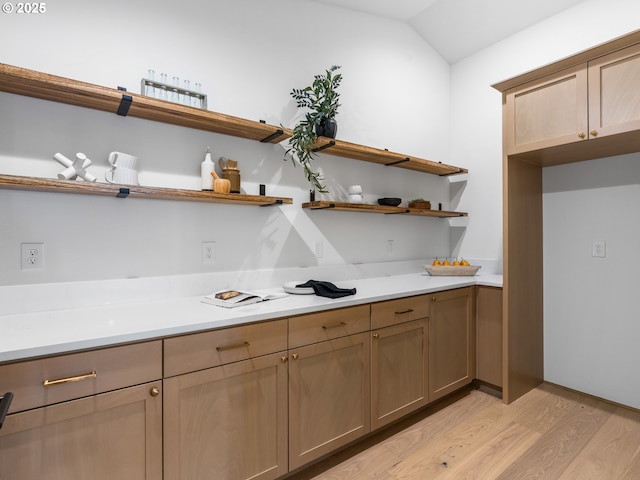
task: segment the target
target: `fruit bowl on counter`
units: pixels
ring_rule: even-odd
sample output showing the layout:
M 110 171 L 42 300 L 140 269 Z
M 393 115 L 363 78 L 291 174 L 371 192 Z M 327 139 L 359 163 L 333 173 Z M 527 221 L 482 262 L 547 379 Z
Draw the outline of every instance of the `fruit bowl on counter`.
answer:
M 470 265 L 466 260 L 458 261 L 454 261 L 452 265 L 447 259 L 442 263 L 437 259 L 430 265 L 423 265 L 424 269 L 432 276 L 472 276 L 476 275 L 481 266 L 476 266 Z

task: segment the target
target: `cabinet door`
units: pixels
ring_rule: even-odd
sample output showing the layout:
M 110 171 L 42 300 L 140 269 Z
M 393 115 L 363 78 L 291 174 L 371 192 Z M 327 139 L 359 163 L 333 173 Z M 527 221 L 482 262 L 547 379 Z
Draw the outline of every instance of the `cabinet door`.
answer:
M 372 430 L 387 424 L 425 405 L 428 399 L 428 319 L 423 319 L 377 330 L 372 332 Z
M 165 379 L 164 444 L 165 478 L 173 480 L 198 480 L 202 479 L 233 480 L 253 479 L 258 480 L 273 479 L 287 473 L 287 387 L 286 354 L 283 352 Z
M 429 329 L 429 401 L 437 399 L 469 383 L 473 380 L 475 372 L 475 349 L 473 291 L 473 287 L 467 287 L 433 294 L 430 308 Z
M 516 88 L 506 93 L 506 103 L 504 125 L 506 154 L 510 155 L 585 140 L 588 132 L 587 77 L 586 65 L 580 65 L 545 78 Z
M 370 431 L 370 342 L 368 333 L 362 333 L 291 350 L 289 366 L 289 462 L 291 471 L 360 437 Z
M 589 63 L 589 125 L 590 137 L 616 134 L 640 129 L 640 45 L 635 45 L 602 57 Z
M 20 480 L 32 479 L 49 480 L 111 480 L 116 479 L 139 480 L 157 480 L 162 478 L 162 409 L 161 382 L 156 382 L 9 415 L 0 431 L 0 478 Z
M 502 387 L 502 370 L 503 348 L 502 344 L 503 334 L 503 327 L 502 288 L 479 286 L 477 290 L 476 307 L 476 378 L 498 387 Z

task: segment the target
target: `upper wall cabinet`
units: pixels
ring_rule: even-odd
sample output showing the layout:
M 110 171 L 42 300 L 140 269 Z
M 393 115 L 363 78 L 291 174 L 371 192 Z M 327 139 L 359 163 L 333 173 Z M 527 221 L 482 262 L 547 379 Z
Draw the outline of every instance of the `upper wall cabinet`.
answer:
M 579 66 L 522 86 L 507 93 L 506 100 L 506 145 L 508 154 L 515 154 L 578 141 L 584 138 L 588 127 L 587 112 L 587 73 L 585 67 Z
M 628 48 L 597 59 L 589 63 L 588 70 L 589 98 L 589 136 L 595 136 L 611 135 L 640 129 L 640 44 Z
M 505 92 L 505 146 L 507 155 L 515 155 L 573 143 L 589 141 L 640 129 L 640 43 L 571 67 L 513 88 Z

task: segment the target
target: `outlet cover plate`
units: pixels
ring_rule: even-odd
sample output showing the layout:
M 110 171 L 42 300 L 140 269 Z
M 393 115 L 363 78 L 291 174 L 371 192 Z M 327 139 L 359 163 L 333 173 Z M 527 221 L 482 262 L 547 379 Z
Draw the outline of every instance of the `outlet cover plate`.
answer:
M 21 243 L 21 266 L 22 270 L 36 270 L 44 268 L 44 243 Z

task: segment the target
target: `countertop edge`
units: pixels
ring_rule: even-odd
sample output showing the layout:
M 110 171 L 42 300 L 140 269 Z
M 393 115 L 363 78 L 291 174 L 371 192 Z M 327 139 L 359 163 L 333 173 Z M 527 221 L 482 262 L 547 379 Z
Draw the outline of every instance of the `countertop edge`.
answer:
M 231 309 L 227 309 L 203 303 L 201 296 L 123 305 L 112 305 L 42 312 L 5 315 L 0 316 L 0 363 L 9 363 L 34 358 L 136 342 L 152 341 L 168 337 L 318 312 L 477 285 L 502 288 L 502 275 L 479 275 L 471 277 L 434 277 L 424 274 L 408 274 L 340 282 L 335 282 L 342 287 L 356 287 L 356 295 L 335 299 L 329 299 L 312 295 L 290 295 L 284 298 Z

